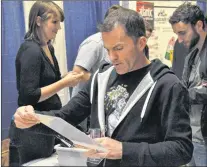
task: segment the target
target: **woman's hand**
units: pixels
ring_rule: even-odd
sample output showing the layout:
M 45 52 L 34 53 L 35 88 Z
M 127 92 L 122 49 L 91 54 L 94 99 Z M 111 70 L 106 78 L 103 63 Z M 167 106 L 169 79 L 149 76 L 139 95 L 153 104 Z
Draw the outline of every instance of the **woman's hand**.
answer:
M 30 106 L 23 106 L 18 108 L 14 115 L 14 121 L 16 125 L 16 127 L 22 129 L 29 128 L 39 123 L 40 123 L 40 121 L 38 117 L 36 115 L 34 111 L 34 108 L 33 107 L 29 105 Z
M 81 81 L 84 74 L 83 72 L 79 73 L 72 71 L 70 72 L 68 72 L 64 77 L 63 79 L 62 77 L 62 82 L 65 88 L 66 87 L 71 87 L 75 86 Z

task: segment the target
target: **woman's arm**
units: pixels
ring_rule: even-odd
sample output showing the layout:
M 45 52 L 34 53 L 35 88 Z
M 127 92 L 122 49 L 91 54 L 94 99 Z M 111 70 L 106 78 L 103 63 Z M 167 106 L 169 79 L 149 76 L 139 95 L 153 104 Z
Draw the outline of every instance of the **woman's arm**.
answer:
M 80 78 L 84 75 L 81 73 L 71 72 L 66 75 L 65 77 L 58 81 L 54 83 L 44 87 L 40 87 L 41 66 L 42 62 L 42 53 L 40 48 L 41 47 L 33 45 L 35 46 L 28 46 L 18 53 L 16 61 L 16 67 L 17 81 L 19 84 L 18 90 L 21 101 L 26 105 L 34 105 L 37 103 L 45 100 L 52 96 L 62 89 L 68 86 L 75 86 L 80 80 Z
M 41 94 L 40 98 L 38 102 L 44 101 L 45 100 L 52 96 L 62 89 L 66 87 L 71 86 L 71 87 L 77 85 L 80 81 L 83 75 L 84 75 L 83 73 L 69 72 L 65 77 L 58 81 L 54 83 L 47 86 L 41 88 Z

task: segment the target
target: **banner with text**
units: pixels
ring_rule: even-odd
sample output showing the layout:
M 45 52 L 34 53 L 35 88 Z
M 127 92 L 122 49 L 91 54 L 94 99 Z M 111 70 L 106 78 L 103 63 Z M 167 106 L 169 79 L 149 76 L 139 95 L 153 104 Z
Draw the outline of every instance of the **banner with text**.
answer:
M 136 6 L 136 11 L 138 12 L 143 16 L 144 20 L 146 20 L 151 26 L 153 30 L 154 28 L 154 3 L 149 2 L 137 1 Z

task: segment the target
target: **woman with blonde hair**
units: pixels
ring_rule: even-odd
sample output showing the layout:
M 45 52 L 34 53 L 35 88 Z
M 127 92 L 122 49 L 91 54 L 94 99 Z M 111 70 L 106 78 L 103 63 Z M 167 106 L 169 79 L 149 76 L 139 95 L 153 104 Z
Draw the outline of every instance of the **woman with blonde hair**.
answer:
M 29 29 L 25 36 L 25 40 L 20 47 L 16 59 L 16 75 L 18 95 L 18 106 L 28 105 L 32 105 L 35 110 L 45 111 L 61 109 L 62 105 L 57 92 L 66 87 L 75 86 L 81 79 L 83 75 L 82 73 L 70 72 L 62 78 L 60 72 L 59 67 L 52 44 L 52 40 L 54 40 L 58 31 L 61 29 L 60 22 L 64 22 L 64 17 L 63 10 L 58 5 L 51 1 L 36 1 L 30 10 L 29 19 Z M 10 130 L 10 166 L 19 166 L 34 159 L 50 156 L 53 152 L 55 140 L 54 136 L 47 136 L 43 134 L 37 134 L 29 132 L 26 130 L 21 130 L 16 127 L 12 119 Z

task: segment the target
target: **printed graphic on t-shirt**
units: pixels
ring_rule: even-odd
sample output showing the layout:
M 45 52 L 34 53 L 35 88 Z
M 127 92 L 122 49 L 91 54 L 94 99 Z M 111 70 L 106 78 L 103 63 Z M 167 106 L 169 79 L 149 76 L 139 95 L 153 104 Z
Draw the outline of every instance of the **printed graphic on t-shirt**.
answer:
M 127 102 L 128 96 L 129 98 L 129 93 L 127 91 L 127 85 L 121 84 L 123 85 L 114 86 L 110 88 L 108 92 L 107 92 L 105 96 L 105 100 L 106 112 L 113 110 L 111 114 L 109 115 L 108 120 L 108 128 L 107 132 L 110 137 L 117 124 L 124 108 Z

